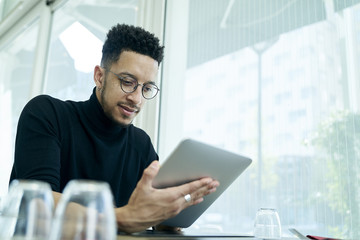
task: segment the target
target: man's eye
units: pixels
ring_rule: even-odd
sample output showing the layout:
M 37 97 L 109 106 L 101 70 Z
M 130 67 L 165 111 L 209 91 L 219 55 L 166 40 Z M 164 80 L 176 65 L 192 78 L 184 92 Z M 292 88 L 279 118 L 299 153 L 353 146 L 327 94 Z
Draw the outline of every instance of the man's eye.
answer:
M 143 91 L 148 92 L 150 92 L 154 90 L 154 86 L 153 86 L 150 84 L 146 85 L 145 84 Z
M 122 84 L 128 86 L 133 86 L 134 85 L 134 81 L 129 80 L 125 79 L 121 79 Z
M 144 90 L 146 92 L 151 92 L 152 90 L 152 88 L 150 87 L 145 87 Z

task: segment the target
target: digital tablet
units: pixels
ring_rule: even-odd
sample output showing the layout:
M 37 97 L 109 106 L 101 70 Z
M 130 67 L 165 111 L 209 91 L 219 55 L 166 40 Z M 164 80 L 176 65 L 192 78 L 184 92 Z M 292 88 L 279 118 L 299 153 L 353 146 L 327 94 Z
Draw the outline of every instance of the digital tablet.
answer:
M 205 177 L 210 177 L 219 181 L 220 185 L 215 192 L 204 197 L 204 201 L 199 204 L 191 206 L 185 209 L 176 216 L 165 221 L 163 225 L 186 228 L 192 225 L 202 214 L 233 182 L 253 161 L 249 158 L 191 139 L 186 139 L 180 142 L 180 143 L 161 166 L 158 174 L 154 180 L 153 186 L 157 188 L 165 188 L 180 185 L 198 179 Z

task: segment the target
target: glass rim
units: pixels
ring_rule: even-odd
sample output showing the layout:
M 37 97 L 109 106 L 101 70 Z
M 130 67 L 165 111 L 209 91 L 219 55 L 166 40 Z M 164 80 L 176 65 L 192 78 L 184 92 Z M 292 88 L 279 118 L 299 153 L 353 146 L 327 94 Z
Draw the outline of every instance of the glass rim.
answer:
M 133 89 L 128 91 L 123 89 L 127 87 L 124 87 L 123 84 L 123 79 L 124 77 L 104 67 L 102 67 L 104 70 L 110 72 L 119 78 L 120 82 L 120 87 L 124 93 L 128 93 L 126 94 L 132 93 L 136 91 L 139 85 L 143 86 L 141 88 L 141 92 L 143 97 L 148 100 L 152 99 L 157 95 L 160 90 L 160 88 L 153 82 L 148 82 L 141 84 L 139 84 L 137 80 L 136 79 L 132 79 L 135 81 L 136 85 L 137 86 L 130 88 Z M 156 91 L 151 97 L 148 97 L 144 96 L 147 94 L 144 92 L 144 87 L 147 85 L 151 85 L 155 87 L 153 88 L 157 90 Z
M 142 95 L 145 99 L 150 100 L 148 99 L 153 99 L 158 93 L 160 90 L 157 86 L 156 84 L 150 82 L 142 84 L 137 83 L 137 86 L 130 91 L 125 90 L 123 89 L 127 87 L 124 87 L 122 82 L 121 81 L 120 86 L 121 88 L 124 93 L 132 93 L 136 91 L 139 85 L 143 86 L 141 88 Z M 144 87 L 147 85 L 152 85 L 156 91 L 157 92 L 154 92 L 153 96 L 149 97 L 146 97 L 146 92 L 144 92 Z
M 263 208 L 259 208 L 258 211 L 264 210 L 277 211 L 275 208 L 261 207 Z
M 43 190 L 51 190 L 50 184 L 46 182 L 40 180 L 22 179 L 15 179 L 10 183 L 9 188 L 9 192 L 16 189 L 29 190 L 36 190 L 34 191 Z
M 109 192 L 109 190 L 111 194 L 110 186 L 107 182 L 103 181 L 92 180 L 82 179 L 73 179 L 75 180 L 70 180 L 66 185 L 63 191 L 63 195 L 64 194 L 75 191 L 75 192 L 81 192 Z

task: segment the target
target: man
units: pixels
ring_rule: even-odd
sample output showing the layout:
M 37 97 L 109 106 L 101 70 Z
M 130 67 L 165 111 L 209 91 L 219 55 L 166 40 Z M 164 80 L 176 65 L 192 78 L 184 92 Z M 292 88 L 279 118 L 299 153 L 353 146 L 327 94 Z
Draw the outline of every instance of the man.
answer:
M 115 211 L 118 227 L 122 231 L 131 233 L 144 230 L 149 227 L 157 225 L 166 219 L 174 216 L 187 207 L 201 202 L 204 196 L 215 191 L 219 183 L 212 179 L 206 178 L 176 187 L 165 189 L 156 189 L 152 187 L 152 182 L 159 169 L 158 157 L 147 134 L 140 129 L 132 125 L 132 121 L 139 112 L 147 99 L 154 98 L 158 91 L 155 81 L 158 72 L 158 68 L 163 58 L 163 47 L 159 45 L 159 40 L 152 34 L 138 27 L 118 24 L 109 31 L 102 52 L 101 66 L 96 66 L 94 70 L 94 81 L 96 85 L 89 100 L 83 102 L 63 101 L 44 95 L 36 97 L 26 105 L 19 119 L 15 149 L 15 159 L 10 181 L 14 179 L 35 179 L 48 182 L 52 187 L 55 204 L 60 200 L 61 193 L 68 182 L 73 179 L 89 179 L 109 182 L 113 194 L 116 206 Z

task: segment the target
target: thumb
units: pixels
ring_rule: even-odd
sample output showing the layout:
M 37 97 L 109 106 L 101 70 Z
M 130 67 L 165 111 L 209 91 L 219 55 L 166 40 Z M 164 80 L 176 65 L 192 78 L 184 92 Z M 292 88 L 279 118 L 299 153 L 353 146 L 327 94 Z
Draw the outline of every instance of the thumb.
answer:
M 158 161 L 156 160 L 155 159 L 144 171 L 142 177 L 140 181 L 144 184 L 146 185 L 150 185 L 152 188 L 152 182 L 154 178 L 155 178 L 158 173 L 160 166 Z

